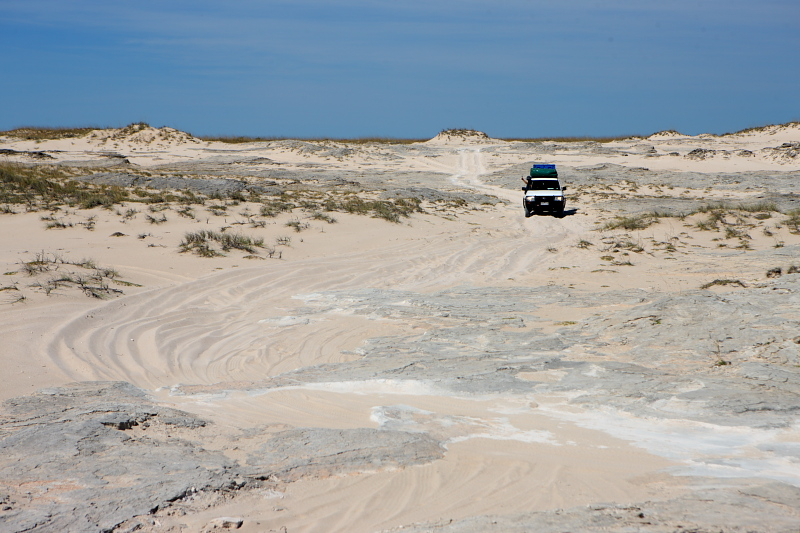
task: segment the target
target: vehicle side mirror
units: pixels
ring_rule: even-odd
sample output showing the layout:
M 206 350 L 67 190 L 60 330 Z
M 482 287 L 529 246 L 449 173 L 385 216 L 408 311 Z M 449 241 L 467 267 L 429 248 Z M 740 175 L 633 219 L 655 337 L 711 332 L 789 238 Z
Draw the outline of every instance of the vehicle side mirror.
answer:
M 524 186 L 522 187 L 521 188 L 522 191 L 526 191 L 526 187 Z
M 563 186 L 562 189 L 562 191 L 566 191 L 567 190 L 567 186 Z

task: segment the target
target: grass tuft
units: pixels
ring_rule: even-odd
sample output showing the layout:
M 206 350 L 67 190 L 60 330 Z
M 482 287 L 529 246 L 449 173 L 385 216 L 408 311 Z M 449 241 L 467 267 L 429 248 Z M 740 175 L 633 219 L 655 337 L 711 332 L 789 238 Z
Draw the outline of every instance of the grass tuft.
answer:
M 613 220 L 607 223 L 602 229 L 606 230 L 622 229 L 629 230 L 639 230 L 644 229 L 658 222 L 661 214 L 655 213 L 648 213 L 626 217 L 617 217 Z
M 227 252 L 233 249 L 241 250 L 255 256 L 257 252 L 256 248 L 264 248 L 264 243 L 263 239 L 256 239 L 240 234 L 219 232 L 208 230 L 202 230 L 197 232 L 187 232 L 183 240 L 179 245 L 180 252 L 190 252 L 202 257 L 214 257 L 225 255 L 214 247 L 214 245 L 218 246 L 222 251 Z
M 116 294 L 122 294 L 121 290 L 109 287 L 109 282 L 129 286 L 141 286 L 137 284 L 119 279 L 120 273 L 112 268 L 99 267 L 93 259 L 67 260 L 57 254 L 42 251 L 38 253 L 31 259 L 20 263 L 21 267 L 20 271 L 37 280 L 29 286 L 49 296 L 58 289 L 71 286 L 80 289 L 85 295 L 95 298 L 104 298 Z M 13 303 L 26 300 L 24 294 Z M 41 279 L 44 273 L 49 273 L 49 279 Z
M 329 215 L 328 215 L 324 213 L 317 212 L 315 212 L 311 214 L 311 218 L 315 220 L 319 220 L 327 222 L 328 224 L 332 224 L 337 222 L 337 220 Z
M 301 222 L 296 219 L 285 223 L 285 226 L 293 228 L 298 233 L 310 227 L 310 224 L 306 222 Z

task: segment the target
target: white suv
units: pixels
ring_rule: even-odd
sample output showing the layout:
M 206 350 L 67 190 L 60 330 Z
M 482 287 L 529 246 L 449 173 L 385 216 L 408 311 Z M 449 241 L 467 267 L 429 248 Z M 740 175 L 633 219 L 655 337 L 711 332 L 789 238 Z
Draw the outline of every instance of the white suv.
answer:
M 525 193 L 523 201 L 523 205 L 525 212 L 525 216 L 529 217 L 534 214 L 545 213 L 549 213 L 559 217 L 563 216 L 566 202 L 564 194 L 566 187 L 562 187 L 557 178 L 527 178 L 527 183 L 522 189 Z

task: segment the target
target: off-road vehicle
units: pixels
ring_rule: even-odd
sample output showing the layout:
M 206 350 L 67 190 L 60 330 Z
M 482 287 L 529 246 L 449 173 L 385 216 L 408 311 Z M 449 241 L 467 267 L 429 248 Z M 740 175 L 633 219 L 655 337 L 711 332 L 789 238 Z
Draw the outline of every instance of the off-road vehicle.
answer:
M 526 217 L 536 214 L 548 213 L 558 217 L 563 217 L 566 202 L 564 194 L 566 186 L 562 187 L 558 179 L 558 175 L 554 164 L 535 164 L 530 170 L 530 175 L 522 178 L 527 184 L 521 188 L 524 192 L 523 205 Z

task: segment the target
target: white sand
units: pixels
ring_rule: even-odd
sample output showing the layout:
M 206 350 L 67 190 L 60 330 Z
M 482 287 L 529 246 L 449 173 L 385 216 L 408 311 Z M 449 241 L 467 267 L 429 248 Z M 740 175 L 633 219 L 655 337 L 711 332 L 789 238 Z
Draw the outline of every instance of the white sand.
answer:
M 247 532 L 286 526 L 289 531 L 372 531 L 422 520 L 447 520 L 488 513 L 507 513 L 559 508 L 598 502 L 622 502 L 664 498 L 680 492 L 682 480 L 665 472 L 691 459 L 686 454 L 667 458 L 633 433 L 615 439 L 601 423 L 586 425 L 588 414 L 578 410 L 570 417 L 567 397 L 534 397 L 524 399 L 452 397 L 428 384 L 361 383 L 279 389 L 257 395 L 236 391 L 238 384 L 258 381 L 301 367 L 358 359 L 366 340 L 377 336 L 425 331 L 429 324 L 352 314 L 333 308 L 304 320 L 298 310 L 324 291 L 381 288 L 426 292 L 462 284 L 512 287 L 554 284 L 596 290 L 603 287 L 671 291 L 695 288 L 710 279 L 730 277 L 750 281 L 763 278 L 764 266 L 742 255 L 723 265 L 688 248 L 667 261 L 664 255 L 635 255 L 635 266 L 614 274 L 605 262 L 575 246 L 582 239 L 597 244 L 606 233 L 596 231 L 597 222 L 610 216 L 593 209 L 590 198 L 570 198 L 580 213 L 564 218 L 522 218 L 518 192 L 489 186 L 481 179 L 483 174 L 531 160 L 516 152 L 503 153 L 501 141 L 436 139 L 426 146 L 442 149 L 439 157 L 387 158 L 380 146 L 354 147 L 355 155 L 343 159 L 315 156 L 279 143 L 234 145 L 201 142 L 174 131 L 147 130 L 115 140 L 107 131 L 79 140 L 1 142 L 13 150 L 49 150 L 60 161 L 94 160 L 104 150 L 118 152 L 142 168 L 225 152 L 268 158 L 289 168 L 314 162 L 347 172 L 409 170 L 448 171 L 453 186 L 498 195 L 510 204 L 460 212 L 455 218 L 421 213 L 400 224 L 335 212 L 336 225 L 314 220 L 303 233 L 294 233 L 283 224 L 301 213 L 280 215 L 264 228 L 239 227 L 241 232 L 274 241 L 279 236 L 291 236 L 291 246 L 279 247 L 283 259 L 247 260 L 240 253 L 210 260 L 176 251 L 184 232 L 230 224 L 236 216 L 216 216 L 204 211 L 195 221 L 168 210 L 166 224 L 148 224 L 144 205 L 128 205 L 142 211 L 127 223 L 111 209 L 74 210 L 59 216 L 76 224 L 96 216 L 94 231 L 79 227 L 46 230 L 40 212 L 0 216 L 0 261 L 4 272 L 15 272 L 38 252 L 58 253 L 69 259 L 89 258 L 118 270 L 122 278 L 142 287 L 121 287 L 125 295 L 102 302 L 65 289 L 48 296 L 29 287 L 30 280 L 19 272 L 5 275 L 2 284 L 23 286 L 27 301 L 0 306 L 4 369 L 0 376 L 0 396 L 5 399 L 76 380 L 124 380 L 157 394 L 162 400 L 215 421 L 221 433 L 251 427 L 378 427 L 385 407 L 400 406 L 417 411 L 419 426 L 449 441 L 445 459 L 421 466 L 294 482 L 262 494 L 251 494 L 193 516 L 172 518 L 162 526 L 188 524 L 192 530 L 219 516 L 243 516 Z M 797 164 L 778 159 L 769 149 L 800 139 L 800 128 L 794 126 L 723 137 L 659 134 L 646 139 L 616 142 L 632 148 L 627 156 L 555 154 L 547 162 L 566 165 L 617 164 L 663 170 L 720 171 L 788 170 Z M 694 246 L 712 249 L 714 235 L 687 227 L 691 222 L 668 219 L 632 235 L 641 241 L 667 241 L 684 231 Z M 544 310 L 554 325 L 603 312 L 603 308 L 554 308 Z M 777 241 L 800 242 L 784 228 L 771 237 L 752 231 L 752 249 L 769 249 Z M 213 385 L 217 393 L 172 397 L 168 389 L 176 385 Z M 729 151 L 698 161 L 681 157 L 697 147 Z M 639 145 L 653 146 L 658 153 L 678 152 L 681 156 L 653 158 L 637 150 Z M 500 146 L 491 158 L 482 151 L 484 146 Z M 241 456 L 257 443 L 242 442 Z M 735 150 L 749 150 L 753 156 L 734 155 Z

